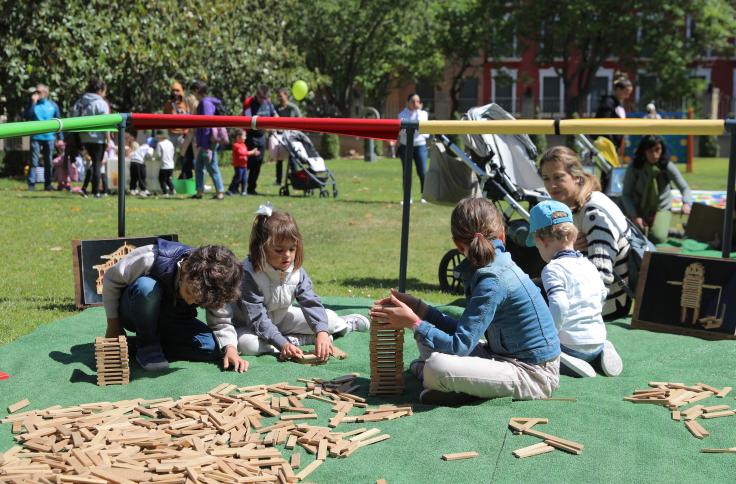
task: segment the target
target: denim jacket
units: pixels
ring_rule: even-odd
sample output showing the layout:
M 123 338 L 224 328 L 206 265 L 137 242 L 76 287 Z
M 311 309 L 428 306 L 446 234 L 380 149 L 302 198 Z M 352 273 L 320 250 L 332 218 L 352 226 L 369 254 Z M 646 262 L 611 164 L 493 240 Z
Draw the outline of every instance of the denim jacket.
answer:
M 430 307 L 425 317 L 415 331 L 416 340 L 432 349 L 443 353 L 465 356 L 470 354 L 484 334 L 488 342 L 489 351 L 493 354 L 533 364 L 539 364 L 557 357 L 561 353 L 557 331 L 551 314 L 541 295 L 540 290 L 512 260 L 501 241 L 493 240 L 496 253 L 494 261 L 474 271 L 466 259 L 461 265 L 467 302 L 465 310 L 459 320 L 455 320 Z

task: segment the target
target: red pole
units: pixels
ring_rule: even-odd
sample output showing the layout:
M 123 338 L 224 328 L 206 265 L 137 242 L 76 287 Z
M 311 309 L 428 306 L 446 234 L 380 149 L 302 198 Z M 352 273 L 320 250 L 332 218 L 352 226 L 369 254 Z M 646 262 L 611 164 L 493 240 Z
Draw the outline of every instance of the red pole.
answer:
M 688 135 L 688 153 L 686 169 L 686 173 L 692 173 L 693 171 L 694 142 L 694 135 Z M 687 115 L 689 120 L 693 118 L 693 108 L 689 106 Z

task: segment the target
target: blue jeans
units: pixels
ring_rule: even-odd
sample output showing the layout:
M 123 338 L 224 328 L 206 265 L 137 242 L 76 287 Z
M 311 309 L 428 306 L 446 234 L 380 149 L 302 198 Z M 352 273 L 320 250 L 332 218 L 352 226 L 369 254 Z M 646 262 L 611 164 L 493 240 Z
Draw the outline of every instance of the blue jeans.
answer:
M 29 187 L 34 187 L 36 182 L 36 172 L 39 167 L 41 167 L 40 160 L 41 155 L 43 155 L 43 160 L 44 182 L 45 188 L 51 188 L 51 173 L 52 161 L 54 150 L 54 140 L 35 140 L 31 139 L 31 164 L 28 177 L 28 183 Z
M 248 174 L 248 169 L 244 167 L 234 167 L 234 174 L 231 183 L 230 183 L 228 191 L 232 193 L 245 193 Z
M 428 156 L 428 150 L 426 145 L 421 145 L 417 146 L 414 146 L 412 156 L 420 182 L 420 188 L 423 194 L 424 179 L 425 180 L 426 167 Z M 398 149 L 398 155 L 402 162 L 402 168 L 404 168 L 404 157 L 406 150 L 406 145 L 400 145 Z
M 204 170 L 206 169 L 210 175 L 215 185 L 216 191 L 218 194 L 224 192 L 224 186 L 217 161 L 218 144 L 212 144 L 209 150 L 200 150 L 195 163 L 195 178 L 197 193 L 204 193 Z
M 143 275 L 132 284 L 125 288 L 121 296 L 119 306 L 119 317 L 124 328 L 136 334 L 137 347 L 152 346 L 161 346 L 168 358 L 198 361 L 211 361 L 218 355 L 217 346 L 212 332 L 207 325 L 195 318 L 182 319 L 168 315 L 162 309 L 163 287 L 154 279 Z

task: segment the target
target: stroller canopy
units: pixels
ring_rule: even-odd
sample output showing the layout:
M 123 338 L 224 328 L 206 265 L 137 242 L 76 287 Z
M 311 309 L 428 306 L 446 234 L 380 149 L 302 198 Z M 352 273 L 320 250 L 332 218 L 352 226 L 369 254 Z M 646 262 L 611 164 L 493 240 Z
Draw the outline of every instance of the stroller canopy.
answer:
M 545 192 L 543 182 L 538 173 L 535 162 L 538 153 L 534 144 L 527 135 L 516 135 L 484 134 L 482 135 L 464 135 L 465 146 L 479 158 L 496 164 L 503 169 L 513 184 L 522 189 L 530 191 Z M 471 108 L 463 118 L 469 120 L 512 120 L 516 118 L 494 103 L 483 106 Z

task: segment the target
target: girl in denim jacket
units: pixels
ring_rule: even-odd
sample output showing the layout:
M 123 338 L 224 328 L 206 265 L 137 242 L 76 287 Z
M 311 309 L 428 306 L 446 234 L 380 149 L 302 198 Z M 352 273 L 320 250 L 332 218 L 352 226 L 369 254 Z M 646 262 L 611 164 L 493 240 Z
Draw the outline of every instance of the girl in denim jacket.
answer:
M 553 319 L 538 289 L 530 279 L 511 259 L 504 246 L 504 230 L 501 216 L 487 199 L 467 198 L 458 203 L 452 213 L 451 228 L 453 243 L 467 258 L 461 265 L 467 302 L 465 311 L 456 321 L 413 296 L 392 290 L 389 296 L 374 303 L 370 315 L 377 324 L 384 323 L 389 328 L 412 328 L 421 356 L 410 365 L 410 371 L 422 381 L 425 389 L 420 396 L 421 403 L 440 405 L 456 405 L 478 398 L 512 397 L 516 399 L 539 399 L 549 397 L 559 385 L 559 363 L 560 345 Z

